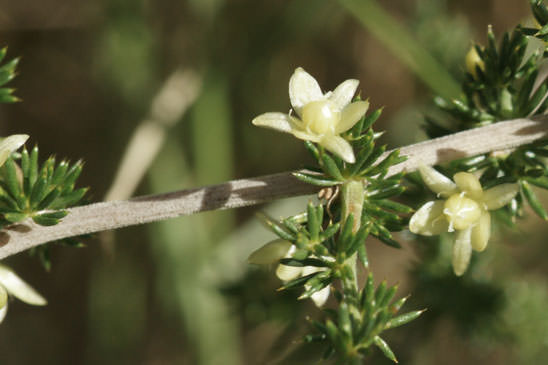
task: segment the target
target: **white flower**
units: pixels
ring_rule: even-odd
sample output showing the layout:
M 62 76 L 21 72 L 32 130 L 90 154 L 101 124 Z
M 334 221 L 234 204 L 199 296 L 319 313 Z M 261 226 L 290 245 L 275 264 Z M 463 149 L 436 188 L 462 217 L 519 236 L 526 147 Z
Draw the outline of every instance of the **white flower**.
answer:
M 0 265 L 0 322 L 2 322 L 7 312 L 8 304 L 8 294 L 13 296 L 22 301 L 29 304 L 41 306 L 47 304 L 47 302 L 44 298 L 25 282 L 20 278 L 8 267 Z
M 295 246 L 290 242 L 282 239 L 278 239 L 268 243 L 256 250 L 249 256 L 248 261 L 253 264 L 266 265 L 275 263 L 284 258 L 291 258 L 296 250 Z M 277 277 L 284 282 L 287 282 L 295 279 L 299 277 L 309 275 L 313 273 L 326 270 L 323 268 L 310 266 L 298 267 L 279 264 L 276 271 Z M 320 307 L 324 305 L 328 298 L 330 293 L 330 285 L 310 295 L 317 307 Z M 309 289 L 309 286 L 305 285 L 305 289 Z
M 293 134 L 297 138 L 317 143 L 349 163 L 355 163 L 354 153 L 350 144 L 340 134 L 352 128 L 365 114 L 370 104 L 366 101 L 351 102 L 359 84 L 358 80 L 350 79 L 343 82 L 332 92 L 323 93 L 316 80 L 300 67 L 295 70 L 289 81 L 289 95 L 291 104 L 296 115 L 273 112 L 263 114 L 257 117 L 252 121 L 253 125 L 271 128 L 279 131 Z
M 0 166 L 2 166 L 11 154 L 11 153 L 15 151 L 24 144 L 29 137 L 28 135 L 21 134 L 17 135 L 12 135 L 2 139 L 0 139 Z
M 501 208 L 512 200 L 518 192 L 519 188 L 517 184 L 502 184 L 484 191 L 477 177 L 470 173 L 462 172 L 455 174 L 452 181 L 431 167 L 421 165 L 419 171 L 425 184 L 442 199 L 428 202 L 421 207 L 411 218 L 409 225 L 410 232 L 428 236 L 440 234 L 444 232 L 455 232 L 455 241 L 453 249 L 453 258 L 452 263 L 455 274 L 459 276 L 465 272 L 468 266 L 473 248 L 477 251 L 482 251 L 486 248 L 490 235 L 491 219 L 489 211 Z
M 279 279 L 285 282 L 296 279 L 296 278 L 309 275 L 321 271 L 325 271 L 325 268 L 312 266 L 298 267 L 279 264 L 277 268 L 276 273 Z M 329 296 L 330 292 L 330 284 L 322 289 L 313 293 L 310 297 L 313 301 L 317 307 L 322 307 L 326 302 Z M 286 258 L 290 258 L 296 250 L 295 246 L 292 246 L 285 256 Z M 307 290 L 311 287 L 305 284 L 305 289 Z

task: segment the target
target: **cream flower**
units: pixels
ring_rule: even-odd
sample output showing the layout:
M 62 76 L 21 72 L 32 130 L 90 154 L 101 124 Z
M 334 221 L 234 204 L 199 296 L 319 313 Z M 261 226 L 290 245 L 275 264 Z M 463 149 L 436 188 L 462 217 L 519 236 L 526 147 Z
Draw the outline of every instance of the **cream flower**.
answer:
M 266 265 L 275 263 L 284 258 L 291 258 L 296 250 L 295 246 L 291 242 L 281 239 L 277 239 L 266 244 L 252 253 L 251 254 L 247 261 L 253 264 Z M 325 270 L 324 268 L 310 266 L 298 267 L 279 264 L 276 270 L 276 276 L 284 282 L 287 282 L 295 279 L 299 277 L 309 275 L 313 273 Z M 330 285 L 310 295 L 317 307 L 320 307 L 324 305 L 328 298 L 330 293 Z M 305 285 L 305 289 L 309 289 L 309 286 Z
M 444 232 L 455 232 L 455 239 L 452 263 L 455 274 L 459 276 L 465 272 L 468 266 L 473 248 L 477 251 L 482 251 L 486 248 L 491 232 L 491 219 L 489 211 L 501 208 L 510 202 L 518 192 L 519 188 L 517 184 L 502 184 L 484 191 L 477 177 L 471 173 L 461 172 L 455 174 L 452 181 L 431 167 L 423 165 L 419 167 L 419 171 L 425 184 L 442 199 L 428 202 L 421 207 L 411 218 L 409 225 L 410 231 L 417 234 L 428 236 L 440 234 Z
M 355 157 L 351 144 L 339 135 L 351 128 L 365 115 L 369 105 L 368 101 L 361 101 L 351 102 L 359 84 L 358 80 L 350 79 L 343 82 L 333 91 L 324 94 L 316 80 L 300 67 L 295 70 L 289 81 L 289 95 L 291 104 L 296 115 L 273 112 L 263 114 L 253 119 L 252 123 L 257 126 L 272 128 L 279 131 L 293 134 L 297 138 L 314 142 L 340 157 L 347 162 L 354 163 Z
M 11 154 L 11 153 L 15 151 L 24 144 L 29 137 L 28 135 L 21 134 L 17 135 L 12 135 L 5 138 L 0 139 L 0 166 L 2 166 Z
M 296 278 L 309 275 L 317 272 L 324 271 L 326 268 L 312 266 L 298 267 L 279 264 L 277 268 L 276 273 L 279 279 L 285 282 L 296 279 Z M 317 307 L 322 307 L 326 303 L 330 293 L 330 284 L 322 289 L 313 293 L 310 297 L 313 301 Z M 285 256 L 286 258 L 290 258 L 296 250 L 295 246 L 292 246 Z M 311 287 L 305 284 L 305 289 L 307 290 Z
M 8 304 L 8 294 L 12 295 L 18 299 L 28 304 L 41 306 L 47 304 L 46 300 L 30 286 L 20 278 L 8 267 L 0 265 L 0 322 L 2 322 L 7 312 Z

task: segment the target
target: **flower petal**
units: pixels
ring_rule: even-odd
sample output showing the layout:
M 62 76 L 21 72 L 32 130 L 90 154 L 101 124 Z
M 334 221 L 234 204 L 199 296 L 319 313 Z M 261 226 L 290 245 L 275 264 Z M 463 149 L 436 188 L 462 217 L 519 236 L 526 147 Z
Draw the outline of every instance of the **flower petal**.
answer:
M 353 150 L 350 144 L 343 138 L 339 136 L 335 135 L 326 135 L 319 143 L 319 144 L 338 156 L 348 163 L 355 163 L 355 158 Z
M 7 292 L 4 287 L 0 285 L 0 309 L 7 305 L 8 296 Z
M 328 299 L 330 292 L 330 285 L 327 286 L 313 293 L 310 297 L 314 302 L 317 307 L 322 307 Z M 311 266 L 305 266 L 302 270 L 302 276 L 306 276 L 320 271 L 326 270 L 323 268 Z M 304 285 L 306 290 L 310 289 L 310 285 Z
M 281 239 L 277 239 L 269 242 L 260 248 L 251 253 L 248 259 L 249 263 L 261 265 L 266 265 L 274 263 L 285 257 L 289 251 L 292 246 L 292 243 L 286 240 Z
M 455 237 L 455 242 L 453 248 L 452 264 L 454 271 L 457 276 L 463 275 L 467 268 L 469 264 L 471 256 L 472 250 L 471 239 L 472 228 L 457 231 Z
M 421 164 L 418 169 L 424 182 L 428 187 L 431 190 L 435 193 L 441 196 L 446 197 L 457 191 L 457 187 L 455 183 L 444 175 L 439 172 L 432 167 Z
M 519 190 L 519 186 L 516 184 L 501 184 L 487 190 L 483 194 L 483 202 L 485 206 L 488 210 L 493 210 L 501 208 L 507 204 L 515 197 Z
M 10 155 L 13 152 L 23 145 L 29 137 L 28 135 L 22 134 L 12 135 L 5 138 L 0 141 L 0 166 L 2 166 Z
M 350 104 L 345 107 L 342 111 L 341 119 L 339 123 L 335 127 L 335 133 L 338 134 L 342 133 L 348 130 L 354 126 L 365 114 L 369 106 L 369 102 L 365 101 L 358 101 Z
M 329 285 L 324 288 L 312 294 L 311 297 L 317 307 L 323 307 L 327 301 L 330 293 L 330 285 Z
M 289 81 L 289 95 L 291 104 L 294 110 L 300 115 L 302 107 L 310 102 L 324 99 L 324 96 L 319 85 L 315 79 L 303 69 L 299 66 L 294 72 Z
M 336 88 L 329 96 L 329 100 L 335 103 L 339 110 L 343 110 L 351 102 L 354 95 L 359 84 L 359 81 L 354 79 L 350 79 L 343 82 L 339 85 Z
M 412 233 L 428 236 L 436 235 L 449 231 L 449 224 L 443 213 L 444 205 L 444 200 L 438 200 L 436 201 L 431 201 L 426 203 L 416 212 L 412 216 L 409 223 L 409 228 Z
M 318 143 L 322 140 L 322 137 L 311 133 L 299 130 L 296 129 L 291 132 L 296 138 L 313 142 Z
M 302 267 L 289 266 L 287 265 L 279 264 L 276 270 L 276 276 L 281 280 L 285 282 L 288 281 L 298 278 L 302 273 Z
M 0 308 L 0 323 L 2 323 L 7 313 L 8 305 L 7 300 L 4 306 Z M 4 290 L 5 293 L 5 289 L 1 288 L 0 290 Z
M 473 227 L 472 231 L 471 240 L 472 248 L 477 251 L 481 252 L 486 248 L 491 232 L 491 217 L 489 211 L 483 211 L 478 223 Z
M 0 284 L 6 289 L 8 293 L 14 296 L 20 300 L 28 304 L 35 305 L 44 305 L 48 302 L 37 292 L 25 282 L 20 278 L 9 268 L 0 264 Z
M 476 200 L 481 199 L 483 192 L 481 184 L 476 176 L 470 173 L 464 172 L 458 172 L 452 177 L 457 186 L 459 190 L 465 192 L 467 196 L 471 198 Z
M 252 124 L 256 126 L 270 128 L 278 131 L 287 133 L 291 133 L 294 127 L 292 119 L 289 115 L 283 113 L 275 112 L 268 112 L 260 115 L 252 120 Z

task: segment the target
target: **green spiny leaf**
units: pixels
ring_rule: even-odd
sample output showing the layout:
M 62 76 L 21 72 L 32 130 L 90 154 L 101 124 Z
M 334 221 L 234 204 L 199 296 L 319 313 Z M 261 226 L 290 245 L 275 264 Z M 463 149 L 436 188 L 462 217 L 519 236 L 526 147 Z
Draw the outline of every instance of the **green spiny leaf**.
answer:
M 365 117 L 363 124 L 361 127 L 362 132 L 367 129 L 371 128 L 374 123 L 375 123 L 382 113 L 383 111 L 383 107 L 381 107 Z
M 65 194 L 61 196 L 56 199 L 50 204 L 49 204 L 48 208 L 53 209 L 60 209 L 72 206 L 78 203 L 84 196 L 87 192 L 89 188 L 81 188 Z
M 38 146 L 35 146 L 32 150 L 30 154 L 29 175 L 29 180 L 31 187 L 35 184 L 38 177 Z
M 269 229 L 281 238 L 292 242 L 295 241 L 296 237 L 285 229 L 282 225 L 275 220 L 263 213 L 257 213 L 257 216 L 262 223 Z
M 338 223 L 332 224 L 331 224 L 326 228 L 324 232 L 322 232 L 321 237 L 322 241 L 324 241 L 332 237 L 340 228 L 340 223 L 336 222 Z
M 12 223 L 16 223 L 21 221 L 28 217 L 28 215 L 24 213 L 6 213 L 5 215 L 4 213 L 4 218 L 8 221 Z
M 310 237 L 311 240 L 316 241 L 318 240 L 322 221 L 323 215 L 323 210 L 321 205 L 316 207 L 310 202 L 307 207 L 307 211 L 308 217 L 307 226 Z
M 360 172 L 360 176 L 366 176 L 370 166 L 386 151 L 387 146 L 385 145 L 384 145 L 379 147 L 375 147 L 363 164 L 366 168 L 366 169 Z
M 393 352 L 388 345 L 381 337 L 377 336 L 375 336 L 374 340 L 374 344 L 380 349 L 387 358 L 396 363 L 398 362 Z
M 57 185 L 62 184 L 68 170 L 69 166 L 68 162 L 63 160 L 59 164 L 54 170 L 51 182 L 52 185 Z
M 326 173 L 330 176 L 340 181 L 344 181 L 344 178 L 341 173 L 334 159 L 326 153 L 323 153 L 321 157 L 322 165 L 323 168 Z
M 383 199 L 379 199 L 374 201 L 374 205 L 375 204 L 384 209 L 388 209 L 399 213 L 403 213 L 405 214 L 412 213 L 414 210 L 410 207 L 406 205 L 395 202 L 391 200 Z
M 368 237 L 371 225 L 369 224 L 363 224 L 360 228 L 351 241 L 347 249 L 346 254 L 349 257 L 353 255 L 357 251 L 359 252 L 360 247 L 364 247 L 362 254 L 365 254 L 365 242 L 366 238 Z M 367 267 L 367 256 L 359 259 Z M 361 260 L 365 259 L 365 263 Z
M 298 179 L 306 183 L 318 186 L 328 187 L 340 184 L 340 182 L 327 177 L 324 175 L 315 175 L 302 172 L 294 172 L 291 174 Z
M 412 321 L 420 316 L 425 310 L 418 310 L 420 311 L 415 311 L 409 312 L 393 318 L 388 321 L 385 328 L 388 329 L 395 328 L 406 324 Z
M 56 218 L 49 217 L 44 215 L 36 215 L 32 217 L 33 221 L 38 224 L 44 226 L 52 226 L 58 224 L 60 221 L 60 219 Z
M 358 258 L 364 267 L 367 269 L 369 268 L 368 258 L 365 244 L 360 244 L 362 245 L 358 245 L 357 250 L 358 254 Z
M 64 182 L 63 180 L 63 184 L 65 187 L 63 193 L 65 193 L 73 189 L 75 183 L 82 171 L 83 167 L 83 162 L 81 161 L 77 161 L 76 163 L 69 168 L 65 176 L 66 176 Z
M 362 294 L 362 308 L 365 304 L 365 302 L 372 302 L 374 299 L 375 291 L 373 277 L 372 273 L 371 272 L 368 276 L 363 293 Z
M 320 153 L 318 149 L 315 145 L 315 144 L 309 141 L 304 141 L 305 148 L 309 151 L 314 158 L 315 160 L 320 161 Z
M 377 307 L 379 307 L 380 302 L 384 297 L 385 294 L 387 290 L 387 285 L 386 281 L 383 281 L 377 288 L 377 289 L 375 292 L 375 302 Z
M 354 218 L 353 214 L 350 214 L 345 220 L 340 233 L 338 241 L 342 245 L 347 249 L 352 242 L 351 239 L 353 226 L 354 224 Z
M 32 208 L 37 207 L 39 203 L 49 192 L 49 180 L 47 174 L 47 169 L 42 169 L 41 173 L 36 182 L 33 186 L 29 201 Z
M 283 285 L 277 290 L 280 291 L 290 289 L 302 286 L 309 280 L 319 274 L 319 272 L 315 272 L 308 275 L 297 278 L 289 281 Z
M 548 220 L 548 214 L 540 202 L 527 181 L 521 180 L 520 184 L 523 193 L 529 204 L 538 216 L 545 220 Z

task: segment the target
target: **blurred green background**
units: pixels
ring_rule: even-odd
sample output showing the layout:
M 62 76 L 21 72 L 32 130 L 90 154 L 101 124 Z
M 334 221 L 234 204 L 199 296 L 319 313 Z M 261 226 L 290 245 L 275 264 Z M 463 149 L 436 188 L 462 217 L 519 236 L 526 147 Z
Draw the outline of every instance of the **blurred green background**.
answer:
M 422 116 L 430 110 L 432 93 L 453 94 L 463 73 L 463 58 L 472 40 L 483 41 L 488 23 L 498 34 L 529 18 L 528 1 L 466 0 L 301 0 L 285 1 L 219 0 L 102 0 L 82 2 L 63 0 L 24 1 L 0 0 L 0 44 L 9 46 L 8 57 L 22 56 L 18 76 L 12 84 L 23 103 L 0 106 L 0 134 L 28 133 L 44 155 L 50 154 L 87 161 L 80 184 L 91 187 L 90 200 L 101 201 L 111 186 L 130 138 L 143 119 L 149 118 L 151 105 L 166 79 L 180 68 L 193 75 L 195 83 L 187 84 L 198 95 L 180 119 L 166 130 L 167 138 L 134 195 L 156 193 L 295 169 L 310 161 L 298 139 L 251 126 L 250 119 L 263 112 L 289 110 L 287 83 L 294 69 L 300 65 L 317 78 L 325 91 L 348 78 L 359 78 L 363 97 L 369 97 L 373 107 L 386 106 L 377 128 L 388 130 L 383 140 L 393 148 L 423 139 Z M 122 229 L 111 235 L 95 235 L 83 250 L 53 246 L 51 271 L 47 274 L 35 259 L 22 254 L 5 261 L 50 300 L 44 309 L 14 301 L 0 331 L 0 364 L 316 364 L 321 350 L 299 346 L 301 337 L 307 330 L 305 315 L 318 316 L 322 314 L 308 302 L 296 302 L 297 292 L 279 293 L 272 270 L 250 267 L 244 262 L 251 251 L 273 237 L 252 217 L 258 208 L 278 217 L 297 212 L 309 198 L 302 197 L 234 211 L 206 213 L 151 225 Z M 398 236 L 405 246 L 399 251 L 369 240 L 370 261 L 377 279 L 400 283 L 399 296 L 414 294 L 407 309 L 430 308 L 421 318 L 408 326 L 394 331 L 387 339 L 403 364 L 541 364 L 548 349 L 548 289 L 544 239 L 548 228 L 532 215 L 515 230 L 494 237 L 484 257 L 462 280 L 453 276 L 449 268 L 448 244 L 431 246 L 428 241 L 410 242 L 405 232 Z M 373 356 L 369 364 L 388 363 L 380 356 Z

